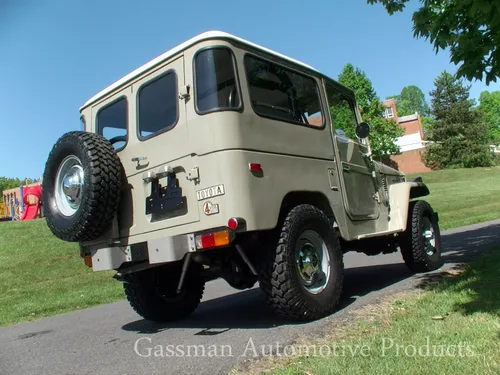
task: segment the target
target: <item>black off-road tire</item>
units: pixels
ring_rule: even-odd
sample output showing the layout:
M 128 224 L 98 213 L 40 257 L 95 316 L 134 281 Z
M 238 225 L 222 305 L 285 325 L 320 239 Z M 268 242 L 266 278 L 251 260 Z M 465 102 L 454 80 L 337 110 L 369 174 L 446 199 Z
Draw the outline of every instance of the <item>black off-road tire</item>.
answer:
M 47 223 L 54 235 L 63 240 L 73 242 L 82 242 L 96 239 L 109 228 L 118 209 L 123 182 L 123 170 L 118 156 L 110 143 L 100 135 L 88 132 L 74 131 L 65 134 L 59 138 L 49 155 L 43 176 L 42 197 L 43 208 Z M 60 166 L 64 159 L 71 155 L 76 156 L 81 162 L 84 172 L 84 182 L 81 202 L 77 211 L 70 216 L 63 215 L 56 203 L 55 192 L 57 173 Z
M 433 271 L 441 267 L 443 264 L 441 256 L 441 242 L 440 231 L 437 217 L 431 207 L 427 202 L 419 200 L 410 202 L 408 216 L 407 229 L 400 237 L 400 245 L 403 258 L 406 265 L 411 271 L 416 273 Z M 423 234 L 422 225 L 422 221 L 425 217 L 430 220 L 435 236 L 435 252 L 430 256 L 426 251 L 426 246 Z
M 144 319 L 160 323 L 177 320 L 188 316 L 196 309 L 200 302 L 204 292 L 205 282 L 201 276 L 202 266 L 192 263 L 185 277 L 183 287 L 179 295 L 176 292 L 182 269 L 182 261 L 169 264 L 149 269 L 130 275 L 129 282 L 124 282 L 124 288 L 125 294 L 132 308 Z
M 278 229 L 278 241 L 264 249 L 261 259 L 259 270 L 259 278 L 260 286 L 267 297 L 267 301 L 277 314 L 287 319 L 297 321 L 309 321 L 321 318 L 334 312 L 342 293 L 343 281 L 343 258 L 339 242 L 330 221 L 322 211 L 314 206 L 305 204 L 297 206 L 290 211 Z M 330 275 L 324 290 L 317 294 L 311 294 L 301 283 L 296 264 L 296 251 L 295 247 L 299 237 L 305 230 L 311 230 L 316 232 L 326 244 L 330 261 Z

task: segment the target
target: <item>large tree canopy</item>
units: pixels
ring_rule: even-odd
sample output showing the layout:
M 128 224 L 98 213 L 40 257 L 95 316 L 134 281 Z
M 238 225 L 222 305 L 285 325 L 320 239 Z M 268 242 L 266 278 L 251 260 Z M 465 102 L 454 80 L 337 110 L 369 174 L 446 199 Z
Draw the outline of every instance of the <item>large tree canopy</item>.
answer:
M 383 107 L 373 87 L 372 83 L 367 77 L 365 73 L 351 64 L 347 64 L 342 71 L 338 78 L 340 83 L 354 90 L 358 107 L 359 107 L 363 120 L 369 123 L 371 127 L 370 142 L 374 156 L 380 160 L 385 156 L 392 154 L 396 154 L 400 152 L 399 146 L 394 143 L 397 138 L 403 134 L 402 128 L 392 120 L 387 120 L 382 117 Z M 344 129 L 347 135 L 352 137 L 354 129 Z
M 450 49 L 451 61 L 460 66 L 456 74 L 460 77 L 465 77 L 470 80 L 475 79 L 481 80 L 485 78 L 487 84 L 497 79 L 500 75 L 500 8 L 498 0 L 419 0 L 422 6 L 413 14 L 414 32 L 414 37 L 423 37 L 430 40 L 436 51 Z M 384 5 L 389 14 L 402 11 L 410 0 L 367 0 L 368 4 L 380 3 Z
M 480 94 L 479 102 L 480 101 L 479 109 L 483 115 L 486 122 L 488 124 L 490 140 L 496 145 L 500 144 L 500 91 L 496 91 L 492 92 L 485 91 Z
M 397 108 L 398 116 L 404 116 L 412 114 L 416 112 L 420 113 L 421 116 L 429 116 L 430 110 L 425 98 L 425 95 L 419 87 L 413 85 L 409 85 L 411 86 L 404 87 L 399 95 L 392 96 L 395 101 Z
M 424 158 L 427 165 L 433 169 L 489 166 L 492 162 L 492 153 L 489 149 L 488 127 L 481 117 L 481 112 L 476 109 L 474 100 L 469 100 L 469 86 L 464 85 L 462 80 L 444 71 L 435 81 L 435 89 L 431 92 L 432 102 L 432 111 L 436 121 L 429 137 L 433 142 L 425 149 Z

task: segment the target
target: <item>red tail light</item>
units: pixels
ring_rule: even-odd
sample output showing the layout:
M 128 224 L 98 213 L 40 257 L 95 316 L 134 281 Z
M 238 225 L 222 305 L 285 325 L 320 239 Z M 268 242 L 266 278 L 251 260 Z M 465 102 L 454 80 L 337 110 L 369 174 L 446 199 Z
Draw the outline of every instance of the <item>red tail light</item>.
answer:
M 195 236 L 196 249 L 204 249 L 225 246 L 229 245 L 231 241 L 231 232 L 228 230 L 224 230 L 215 232 L 202 234 Z
M 257 163 L 250 163 L 249 166 L 250 171 L 260 173 L 264 172 L 263 171 L 261 164 Z
M 236 231 L 237 227 L 238 229 L 239 224 L 238 220 L 235 218 L 230 218 L 228 221 L 228 228 L 232 230 L 232 231 Z

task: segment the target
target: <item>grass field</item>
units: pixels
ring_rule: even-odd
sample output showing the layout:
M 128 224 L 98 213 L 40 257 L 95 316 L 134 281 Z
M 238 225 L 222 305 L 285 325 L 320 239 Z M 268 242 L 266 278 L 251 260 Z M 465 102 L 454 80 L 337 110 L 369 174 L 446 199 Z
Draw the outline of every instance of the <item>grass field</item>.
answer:
M 282 350 L 282 358 L 262 362 L 249 372 L 279 375 L 346 374 L 378 374 L 382 375 L 399 374 L 431 375 L 454 374 L 500 374 L 500 262 L 500 248 L 496 248 L 469 267 L 459 276 L 444 276 L 438 283 L 435 277 L 423 287 L 425 291 L 416 292 L 411 295 L 404 295 L 381 304 L 368 307 L 358 312 L 357 320 L 344 330 L 330 329 L 330 336 L 316 342 L 309 339 L 295 346 L 296 353 L 307 354 L 306 348 L 300 345 L 307 345 L 309 355 L 284 358 L 283 353 L 293 353 L 292 349 Z
M 25 222 L 6 222 L 0 223 L 0 326 L 2 326 L 84 308 L 121 299 L 123 295 L 121 284 L 112 278 L 110 272 L 94 273 L 84 265 L 79 255 L 78 245 L 58 240 L 48 229 L 44 219 Z
M 500 218 L 500 166 L 491 168 L 459 169 L 440 171 L 418 174 L 429 187 L 431 194 L 425 198 L 439 214 L 441 229 L 445 229 L 477 223 Z
M 51 234 L 43 219 L 29 222 L 0 222 L 0 326 L 30 320 L 113 301 L 124 298 L 120 283 L 111 278 L 112 272 L 102 272 L 94 273 L 83 264 L 77 245 L 60 241 Z M 451 170 L 423 174 L 424 181 L 429 185 L 432 194 L 427 198 L 440 215 L 442 229 L 475 223 L 500 217 L 500 168 L 483 169 Z

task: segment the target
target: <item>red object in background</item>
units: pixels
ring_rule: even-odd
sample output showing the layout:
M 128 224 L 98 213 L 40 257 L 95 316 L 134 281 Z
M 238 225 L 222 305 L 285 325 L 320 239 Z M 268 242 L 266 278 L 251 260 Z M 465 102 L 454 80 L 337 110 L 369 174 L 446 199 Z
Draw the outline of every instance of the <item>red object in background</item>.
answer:
M 23 187 L 23 194 L 24 210 L 22 215 L 21 220 L 32 220 L 38 218 L 38 214 L 41 204 L 42 194 L 41 185 L 37 185 L 35 186 L 31 186 Z M 28 200 L 29 196 L 33 196 L 37 198 L 37 203 L 31 203 L 29 199 Z

